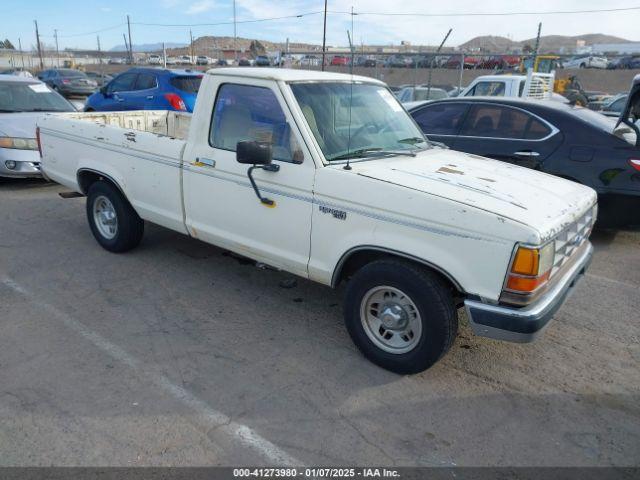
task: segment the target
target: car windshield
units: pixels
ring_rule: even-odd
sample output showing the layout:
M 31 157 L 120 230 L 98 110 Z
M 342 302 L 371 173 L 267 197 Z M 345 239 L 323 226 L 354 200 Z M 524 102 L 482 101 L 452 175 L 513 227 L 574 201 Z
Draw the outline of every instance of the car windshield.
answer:
M 369 83 L 325 82 L 304 83 L 290 84 L 290 86 L 308 124 L 326 159 L 332 161 L 390 154 L 410 153 L 428 146 L 423 134 L 390 91 L 386 87 Z
M 75 110 L 69 102 L 59 95 L 48 88 L 45 84 L 37 83 L 7 82 L 0 82 L 0 113 L 31 112 L 43 111 L 46 112 L 70 112 Z

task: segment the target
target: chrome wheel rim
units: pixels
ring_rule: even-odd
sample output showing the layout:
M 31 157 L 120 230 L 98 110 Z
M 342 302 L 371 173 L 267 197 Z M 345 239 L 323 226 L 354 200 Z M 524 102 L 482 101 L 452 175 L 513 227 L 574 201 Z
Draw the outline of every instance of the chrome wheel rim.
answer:
M 379 348 L 389 353 L 398 354 L 406 353 L 414 349 L 419 341 L 422 333 L 422 323 L 420 314 L 415 304 L 408 295 L 395 287 L 387 286 L 379 286 L 369 290 L 363 297 L 360 310 L 361 323 L 369 339 Z
M 111 201 L 106 197 L 101 195 L 96 198 L 93 205 L 93 211 L 94 223 L 102 236 L 106 239 L 111 240 L 117 235 L 118 228 L 117 221 L 117 215 L 114 207 Z

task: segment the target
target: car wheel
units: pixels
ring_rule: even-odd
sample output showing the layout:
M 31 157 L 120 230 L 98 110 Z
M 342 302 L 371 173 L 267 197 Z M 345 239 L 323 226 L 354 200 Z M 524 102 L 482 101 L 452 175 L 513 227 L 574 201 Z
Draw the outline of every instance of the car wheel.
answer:
M 141 241 L 144 231 L 144 223 L 124 196 L 117 188 L 110 183 L 103 181 L 97 181 L 90 186 L 87 195 L 86 211 L 89 224 L 94 237 L 102 247 L 111 252 L 119 253 L 127 251 L 137 246 Z
M 583 69 L 586 68 L 586 64 L 585 63 L 581 63 L 579 67 Z
M 450 348 L 457 334 L 458 322 L 451 291 L 447 284 L 436 274 L 422 267 L 400 259 L 385 259 L 373 262 L 360 269 L 350 280 L 347 288 L 344 312 L 346 327 L 354 343 L 367 358 L 381 367 L 397 373 L 406 374 L 421 372 L 436 363 Z

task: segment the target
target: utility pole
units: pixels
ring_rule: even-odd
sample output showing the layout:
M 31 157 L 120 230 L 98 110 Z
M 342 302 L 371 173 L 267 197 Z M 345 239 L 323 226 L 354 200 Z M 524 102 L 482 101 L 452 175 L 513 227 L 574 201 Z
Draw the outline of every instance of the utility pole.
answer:
M 100 68 L 100 73 L 103 74 L 103 64 L 101 50 L 100 39 L 98 34 L 97 39 L 98 57 Z
M 191 61 L 195 63 L 195 54 L 194 45 L 192 31 L 190 28 L 190 49 Z
M 38 53 L 40 65 L 40 69 L 43 70 L 44 68 L 43 56 L 42 51 L 39 34 L 37 20 L 34 20 L 35 27 L 36 39 Z
M 236 63 L 238 63 L 237 39 L 237 33 L 236 12 L 236 2 L 237 1 L 233 0 L 233 12 L 234 34 L 234 55 Z
M 428 80 L 427 95 L 427 99 L 429 99 L 431 87 L 432 80 L 432 76 L 433 64 L 435 56 L 431 60 L 430 64 Z M 436 52 L 436 55 L 440 53 L 444 45 L 444 44 L 450 35 L 453 29 L 449 29 L 449 30 L 442 41 L 438 48 Z M 464 67 L 464 59 L 462 62 L 462 67 Z
M 127 52 L 128 56 L 129 54 L 129 45 L 127 41 L 126 35 L 123 32 L 123 39 L 125 44 L 125 48 Z
M 162 45 L 163 57 L 163 68 L 165 68 L 166 70 L 167 65 L 167 61 L 165 44 L 163 41 Z
M 538 26 L 538 28 L 535 47 L 533 54 L 533 61 L 532 68 L 534 68 L 535 70 L 536 60 L 538 56 L 540 40 L 542 23 L 540 22 Z
M 323 34 L 322 55 L 322 71 L 326 70 L 325 69 L 326 44 L 326 35 L 327 13 L 327 0 L 325 0 L 324 5 L 324 19 Z
M 130 18 L 128 14 L 127 17 L 128 34 L 129 40 L 129 54 L 130 64 L 133 64 L 133 50 L 131 38 L 131 35 Z
M 57 67 L 60 68 L 59 56 L 58 37 L 57 33 L 57 29 L 54 29 L 54 34 L 56 49 L 56 59 Z
M 19 38 L 18 37 L 19 49 L 21 60 L 22 67 L 23 71 L 25 67 L 24 61 L 24 58 L 21 43 L 21 39 Z

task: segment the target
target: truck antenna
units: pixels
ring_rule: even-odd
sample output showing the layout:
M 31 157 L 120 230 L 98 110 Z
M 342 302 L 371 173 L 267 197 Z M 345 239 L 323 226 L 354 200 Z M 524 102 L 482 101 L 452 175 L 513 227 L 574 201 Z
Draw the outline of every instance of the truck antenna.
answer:
M 349 31 L 346 32 L 348 37 L 351 54 L 351 72 L 350 90 L 349 107 L 349 111 L 348 118 L 349 116 L 348 131 L 347 156 L 347 162 L 345 166 L 344 165 L 344 170 L 351 170 L 349 154 L 350 154 L 351 132 L 351 123 L 352 119 L 351 117 L 352 111 L 353 89 L 353 56 L 354 54 L 351 36 Z M 353 12 L 352 14 L 352 20 L 353 18 Z

